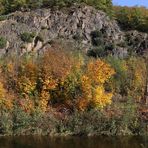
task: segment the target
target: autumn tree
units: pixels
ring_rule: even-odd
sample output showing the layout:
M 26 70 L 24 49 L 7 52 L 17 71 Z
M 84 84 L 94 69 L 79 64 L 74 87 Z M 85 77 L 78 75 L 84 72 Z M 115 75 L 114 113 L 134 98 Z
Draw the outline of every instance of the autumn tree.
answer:
M 82 95 L 80 99 L 79 106 L 81 110 L 83 110 L 88 107 L 92 105 L 94 107 L 98 108 L 102 108 L 111 103 L 111 99 L 113 94 L 105 91 L 104 83 L 114 74 L 114 70 L 110 67 L 110 65 L 101 60 L 93 60 L 95 61 L 90 61 L 87 65 L 85 74 L 82 76 L 81 83 Z
M 144 59 L 145 58 L 137 57 L 130 57 L 127 59 L 116 59 L 112 57 L 111 57 L 106 60 L 112 65 L 112 66 L 115 70 L 116 74 L 110 80 L 108 84 L 108 86 L 115 94 L 119 94 L 127 98 L 129 97 L 135 100 L 135 101 L 139 101 L 144 97 L 145 91 L 146 82 L 147 74 L 147 70 L 146 66 L 147 64 Z

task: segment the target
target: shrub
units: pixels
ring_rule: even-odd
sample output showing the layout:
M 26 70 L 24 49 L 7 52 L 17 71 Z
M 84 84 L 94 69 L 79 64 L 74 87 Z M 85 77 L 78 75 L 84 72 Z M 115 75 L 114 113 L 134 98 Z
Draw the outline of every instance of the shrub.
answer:
M 104 44 L 103 39 L 103 35 L 100 31 L 96 30 L 94 31 L 92 31 L 90 35 L 91 35 L 91 37 L 92 45 L 97 46 Z
M 7 44 L 7 40 L 3 37 L 0 37 L 0 48 L 5 48 Z
M 0 135 L 12 135 L 13 131 L 13 126 L 12 113 L 11 112 L 3 111 L 1 109 L 0 116 Z
M 97 46 L 99 47 L 95 47 L 89 50 L 88 49 L 87 55 L 90 56 L 97 58 L 98 57 L 103 57 L 107 55 L 107 51 L 106 51 L 104 46 Z
M 89 50 L 88 51 L 87 55 L 90 56 L 97 58 L 95 57 L 104 57 L 110 54 L 110 52 L 111 54 L 114 48 L 115 48 L 115 44 L 114 43 L 110 43 L 110 41 L 106 42 L 108 41 L 105 42 L 106 39 L 104 35 L 101 31 L 102 30 L 98 31 L 100 30 L 94 30 L 96 31 L 92 31 L 90 35 L 91 35 L 91 39 L 92 45 L 95 47 L 93 47 Z
M 21 37 L 22 41 L 29 43 L 31 43 L 32 42 L 34 37 L 35 37 L 35 33 L 33 33 L 25 32 L 21 34 Z

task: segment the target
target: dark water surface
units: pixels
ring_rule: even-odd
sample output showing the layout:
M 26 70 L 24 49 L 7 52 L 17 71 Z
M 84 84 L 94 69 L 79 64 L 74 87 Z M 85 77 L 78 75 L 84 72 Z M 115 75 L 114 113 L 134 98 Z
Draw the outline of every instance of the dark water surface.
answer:
M 0 140 L 0 148 L 148 148 L 148 137 L 93 137 L 89 138 L 83 137 L 76 137 L 58 138 L 52 138 L 44 136 L 45 137 L 40 137 L 36 136 L 32 137 L 28 136 L 25 136 L 21 137 L 1 137 Z

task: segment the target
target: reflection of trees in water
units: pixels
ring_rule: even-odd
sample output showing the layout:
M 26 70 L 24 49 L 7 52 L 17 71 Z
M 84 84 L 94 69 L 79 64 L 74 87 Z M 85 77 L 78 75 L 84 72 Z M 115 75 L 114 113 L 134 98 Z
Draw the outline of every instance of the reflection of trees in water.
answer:
M 1 137 L 0 140 L 0 147 L 7 148 L 120 148 L 118 147 L 125 148 L 146 148 L 148 145 L 148 137 L 132 136 L 134 137 L 119 137 L 106 137 L 102 136 L 98 137 L 69 137 L 53 138 L 46 136 L 23 136 L 19 137 Z

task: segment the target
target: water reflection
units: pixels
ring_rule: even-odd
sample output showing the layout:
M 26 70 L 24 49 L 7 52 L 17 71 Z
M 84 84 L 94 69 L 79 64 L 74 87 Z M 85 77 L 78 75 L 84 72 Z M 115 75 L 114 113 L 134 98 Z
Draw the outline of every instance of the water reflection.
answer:
M 89 138 L 85 137 L 76 137 L 58 138 L 52 138 L 44 136 L 45 137 L 40 137 L 36 136 L 32 137 L 28 136 L 25 136 L 21 137 L 1 137 L 0 140 L 0 148 L 148 148 L 148 137 L 93 137 Z

